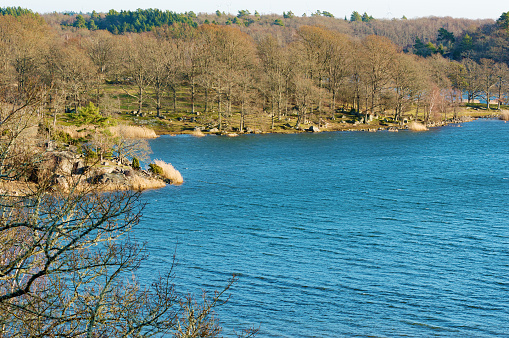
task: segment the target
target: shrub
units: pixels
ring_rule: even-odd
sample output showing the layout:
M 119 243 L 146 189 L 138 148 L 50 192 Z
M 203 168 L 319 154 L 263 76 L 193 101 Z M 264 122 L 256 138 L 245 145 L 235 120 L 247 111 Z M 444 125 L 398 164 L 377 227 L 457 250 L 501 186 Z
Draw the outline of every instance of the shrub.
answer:
M 138 158 L 134 157 L 133 156 L 131 167 L 136 170 L 139 170 L 141 168 L 140 165 Z
M 84 153 L 85 157 L 87 160 L 96 159 L 98 158 L 98 156 L 97 152 L 91 149 L 88 148 L 84 150 Z
M 67 114 L 67 121 L 77 126 L 88 125 L 90 124 L 95 125 L 103 126 L 108 122 L 108 118 L 101 116 L 100 111 L 99 113 L 99 108 L 95 106 L 92 102 L 90 102 L 86 107 L 82 107 L 78 108 L 78 113 L 73 113 Z
M 151 163 L 150 165 L 149 163 L 149 171 L 150 171 L 155 174 L 163 176 L 163 169 L 159 166 L 156 164 Z

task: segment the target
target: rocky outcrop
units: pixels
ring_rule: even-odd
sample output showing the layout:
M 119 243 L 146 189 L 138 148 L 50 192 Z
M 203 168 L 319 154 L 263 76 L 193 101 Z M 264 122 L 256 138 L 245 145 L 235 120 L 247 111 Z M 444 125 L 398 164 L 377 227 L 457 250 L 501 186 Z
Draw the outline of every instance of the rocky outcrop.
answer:
M 83 155 L 70 151 L 52 151 L 44 154 L 38 164 L 32 169 L 27 178 L 28 182 L 39 184 L 45 182 L 54 190 L 66 190 L 79 185 L 84 188 L 88 189 L 109 190 L 126 190 L 130 189 L 141 190 L 164 187 L 166 184 L 163 179 L 147 171 L 141 170 L 136 170 L 131 167 L 127 159 L 111 159 L 102 161 L 87 159 Z

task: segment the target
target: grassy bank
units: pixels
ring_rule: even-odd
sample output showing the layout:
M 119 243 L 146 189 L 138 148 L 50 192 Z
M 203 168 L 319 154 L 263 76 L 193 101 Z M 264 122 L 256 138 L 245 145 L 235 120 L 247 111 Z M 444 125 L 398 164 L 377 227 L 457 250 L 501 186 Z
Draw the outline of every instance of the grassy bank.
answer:
M 161 100 L 161 108 L 158 117 L 153 92 L 145 91 L 141 114 L 138 100 L 127 93 L 136 93 L 136 88 L 132 86 L 121 86 L 113 84 L 104 84 L 102 90 L 105 94 L 99 98 L 99 106 L 103 115 L 108 116 L 113 125 L 123 125 L 136 126 L 155 131 L 156 134 L 192 134 L 196 136 L 202 136 L 211 131 L 216 134 L 215 128 L 219 127 L 218 103 L 210 100 L 205 108 L 205 93 L 197 90 L 195 98 L 194 112 L 189 88 L 180 87 L 176 94 L 176 104 L 174 108 L 173 93 L 165 93 Z M 323 131 L 366 130 L 375 130 L 397 128 L 404 128 L 407 123 L 415 120 L 425 124 L 424 108 L 420 108 L 417 118 L 415 110 L 411 110 L 404 113 L 402 118 L 406 123 L 393 120 L 394 114 L 391 110 L 377 114 L 365 124 L 364 115 L 353 112 L 349 106 L 344 106 L 332 114 L 330 107 L 324 106 L 321 111 L 308 109 L 308 113 L 300 117 L 299 128 L 296 127 L 299 116 L 295 110 L 282 108 L 280 114 L 275 110 L 272 114 L 272 107 L 262 107 L 261 102 L 258 106 L 252 105 L 246 107 L 244 117 L 244 132 L 255 133 L 293 133 L 305 131 L 312 125 Z M 430 117 L 433 121 L 433 125 L 438 125 L 448 122 L 457 122 L 452 118 L 474 118 L 491 116 L 498 114 L 496 105 L 489 106 L 494 110 L 487 111 L 485 105 L 476 103 L 447 108 L 447 113 L 435 113 Z M 221 132 L 229 134 L 240 132 L 241 118 L 240 107 L 233 104 L 229 115 L 223 111 L 221 115 L 222 124 Z M 60 117 L 61 124 L 66 125 L 69 119 L 65 116 L 74 113 L 67 113 Z M 509 109 L 509 106 L 502 106 L 501 109 Z M 224 101 L 221 107 L 225 110 L 225 105 Z M 116 126 L 110 128 L 114 133 Z

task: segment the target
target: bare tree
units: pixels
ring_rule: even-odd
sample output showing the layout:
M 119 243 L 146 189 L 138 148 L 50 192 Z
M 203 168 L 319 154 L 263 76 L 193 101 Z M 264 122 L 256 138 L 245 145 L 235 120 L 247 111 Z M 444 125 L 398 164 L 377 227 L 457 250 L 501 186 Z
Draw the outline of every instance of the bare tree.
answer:
M 486 109 L 490 111 L 490 105 L 492 90 L 497 83 L 499 79 L 497 72 L 497 68 L 495 63 L 493 60 L 484 58 L 480 60 L 479 74 L 480 82 L 482 89 L 483 93 L 483 97 L 486 101 Z
M 133 85 L 136 89 L 135 94 L 123 85 L 122 87 L 125 93 L 137 100 L 138 104 L 138 113 L 142 114 L 144 100 L 146 91 L 153 81 L 152 65 L 146 51 L 150 49 L 150 45 L 154 43 L 150 38 L 148 34 L 139 35 L 135 34 L 131 34 L 125 38 L 121 55 L 121 59 L 117 60 L 122 64 L 122 82 Z
M 373 35 L 366 38 L 362 42 L 365 48 L 365 53 L 364 57 L 366 73 L 371 95 L 370 106 L 371 113 L 374 113 L 379 104 L 378 102 L 382 91 L 386 87 L 390 80 L 390 72 L 396 53 L 396 48 L 389 39 Z
M 266 89 L 271 100 L 271 101 L 276 103 L 277 116 L 278 120 L 281 120 L 282 110 L 284 101 L 284 97 L 287 91 L 288 77 L 289 79 L 291 65 L 290 65 L 286 47 L 280 45 L 275 37 L 271 35 L 266 35 L 258 44 L 258 55 L 261 62 L 260 66 L 263 71 L 260 81 L 262 86 Z

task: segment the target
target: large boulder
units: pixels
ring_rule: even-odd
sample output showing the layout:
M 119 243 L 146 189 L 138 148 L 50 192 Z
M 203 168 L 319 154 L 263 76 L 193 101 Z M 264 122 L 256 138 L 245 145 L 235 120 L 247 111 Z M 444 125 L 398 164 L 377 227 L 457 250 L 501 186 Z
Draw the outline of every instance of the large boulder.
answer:
M 118 185 L 122 185 L 126 184 L 126 177 L 121 173 L 116 172 L 113 172 L 109 173 L 103 173 L 96 176 L 94 176 L 89 179 L 89 183 L 98 184 L 107 184 Z
M 309 127 L 308 130 L 310 132 L 320 132 L 320 130 L 317 126 L 313 126 L 313 125 Z

